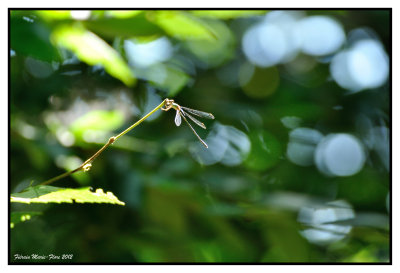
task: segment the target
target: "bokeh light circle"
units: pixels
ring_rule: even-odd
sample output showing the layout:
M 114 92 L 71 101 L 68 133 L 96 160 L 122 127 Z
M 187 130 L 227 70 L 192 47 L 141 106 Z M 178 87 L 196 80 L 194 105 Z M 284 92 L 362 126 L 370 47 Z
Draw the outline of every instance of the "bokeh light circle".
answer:
M 368 39 L 358 41 L 349 49 L 338 54 L 333 58 L 330 66 L 330 70 L 333 78 L 341 87 L 354 92 L 370 88 L 375 88 L 379 87 L 385 83 L 389 75 L 389 59 L 381 43 L 376 40 Z
M 308 166 L 313 165 L 314 161 L 314 153 L 316 146 L 323 137 L 323 135 L 318 131 L 313 129 L 307 128 L 296 128 L 290 132 L 289 137 L 289 141 L 286 154 L 289 160 L 293 163 L 297 165 L 304 166 Z
M 172 56 L 173 52 L 173 48 L 168 38 L 162 37 L 149 42 L 141 42 L 135 39 L 129 40 L 125 40 L 124 44 L 124 48 L 130 64 L 137 67 L 147 67 L 151 65 L 159 63 L 168 60 Z
M 349 134 L 330 134 L 323 139 L 318 145 L 315 152 L 315 162 L 319 170 L 325 174 L 333 176 L 350 176 L 359 172 L 362 168 L 365 162 L 365 154 L 364 149 L 360 141 L 355 137 Z
M 301 48 L 304 53 L 311 55 L 317 56 L 321 56 L 331 54 L 338 50 L 343 44 L 345 40 L 345 34 L 342 26 L 335 20 L 329 17 L 325 16 L 310 16 L 301 20 L 299 24 L 299 32 L 301 33 L 302 41 Z
M 349 63 L 350 71 L 354 80 L 358 84 L 363 88 L 375 88 L 381 86 L 386 80 L 388 76 L 389 72 L 389 62 L 388 57 L 385 52 L 381 44 L 374 40 L 363 40 L 356 43 L 353 48 L 349 55 Z

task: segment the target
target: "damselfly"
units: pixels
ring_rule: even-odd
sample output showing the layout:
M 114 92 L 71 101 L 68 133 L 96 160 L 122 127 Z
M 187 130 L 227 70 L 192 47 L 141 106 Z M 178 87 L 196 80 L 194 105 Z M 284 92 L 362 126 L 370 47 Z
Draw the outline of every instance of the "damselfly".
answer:
M 210 119 L 214 119 L 214 116 L 210 113 L 208 113 L 196 110 L 181 106 L 174 102 L 174 100 L 166 99 L 165 104 L 163 108 L 161 108 L 162 110 L 167 111 L 172 108 L 176 110 L 175 123 L 178 127 L 179 125 L 180 127 L 182 118 L 183 118 L 185 122 L 189 125 L 190 128 L 202 144 L 207 148 L 208 148 L 208 146 L 200 137 L 186 118 L 187 117 L 190 119 L 197 125 L 206 130 L 206 126 L 201 122 L 191 115 L 195 115 L 199 117 Z

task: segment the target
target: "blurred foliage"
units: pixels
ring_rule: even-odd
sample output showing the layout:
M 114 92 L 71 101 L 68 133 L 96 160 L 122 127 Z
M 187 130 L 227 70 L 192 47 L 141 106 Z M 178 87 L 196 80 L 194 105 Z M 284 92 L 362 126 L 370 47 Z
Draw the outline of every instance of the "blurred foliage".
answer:
M 357 136 L 369 147 L 363 130 L 370 125 L 390 126 L 390 85 L 350 94 L 331 80 L 328 57 L 315 57 L 300 53 L 292 62 L 264 68 L 251 64 L 241 50 L 242 39 L 247 29 L 269 13 L 262 10 L 121 10 L 63 11 L 10 10 L 10 190 L 14 197 L 27 198 L 27 203 L 36 201 L 77 202 L 73 204 L 33 204 L 11 203 L 10 262 L 41 262 L 33 260 L 13 260 L 14 254 L 74 254 L 72 263 L 247 262 L 296 262 L 388 262 L 390 258 L 390 231 L 387 226 L 390 209 L 390 172 L 385 162 L 389 156 L 374 148 L 368 148 L 366 161 L 359 173 L 346 177 L 324 175 L 316 166 L 302 167 L 288 160 L 286 153 L 291 129 L 302 126 L 317 129 L 324 135 L 334 132 L 346 132 Z M 174 98 L 180 105 L 213 113 L 217 122 L 206 122 L 207 131 L 197 131 L 211 147 L 205 152 L 187 126 L 175 127 L 173 113 L 160 111 L 112 145 L 94 162 L 90 172 L 75 174 L 45 188 L 48 192 L 39 194 L 31 183 L 37 184 L 77 167 L 106 143 L 109 137 L 117 134 L 157 106 L 165 97 Z M 342 199 L 350 203 L 356 215 L 368 215 L 351 223 L 353 228 L 343 239 L 327 244 L 316 244 L 307 240 L 301 233 L 307 227 L 296 218 L 301 207 Z M 307 15 L 329 15 L 341 23 L 347 33 L 358 27 L 367 27 L 377 34 L 387 52 L 391 52 L 390 13 L 386 10 L 312 11 L 303 12 Z M 100 202 L 114 201 L 125 206 L 106 204 L 79 204 L 78 200 L 69 198 L 68 191 L 79 191 L 84 201 L 95 196 L 88 186 L 112 192 L 114 197 L 98 191 Z M 164 55 L 156 42 L 167 36 Z M 155 49 L 142 52 L 145 45 Z
M 114 49 L 101 39 L 92 33 L 82 28 L 78 27 L 69 26 L 67 27 L 61 27 L 53 31 L 52 38 L 56 44 L 59 44 L 75 53 L 78 58 L 90 65 L 102 65 L 109 74 L 119 79 L 129 86 L 135 82 L 133 76 L 128 66 Z
M 90 130 L 95 132 L 98 131 L 111 131 L 119 129 L 123 125 L 124 119 L 123 114 L 117 110 L 111 111 L 104 111 L 98 110 L 96 111 L 91 111 L 75 120 L 70 126 L 70 130 L 74 136 L 83 137 L 84 133 Z
M 14 228 L 15 224 L 26 221 L 31 220 L 33 216 L 41 215 L 41 213 L 39 212 L 23 212 L 20 211 L 16 212 L 12 212 L 10 216 L 10 227 L 11 229 Z

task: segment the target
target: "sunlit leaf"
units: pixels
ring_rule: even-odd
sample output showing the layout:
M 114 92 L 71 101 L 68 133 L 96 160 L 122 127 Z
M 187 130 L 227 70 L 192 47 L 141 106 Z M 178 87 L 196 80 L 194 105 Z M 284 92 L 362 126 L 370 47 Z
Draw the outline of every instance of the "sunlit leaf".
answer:
M 67 21 L 71 22 L 74 20 L 86 20 L 93 15 L 93 11 L 89 10 L 71 10 L 73 11 L 65 10 L 39 10 L 35 12 L 42 18 L 46 21 L 53 23 L 58 23 L 57 20 L 65 22 Z
M 223 19 L 230 19 L 240 17 L 246 17 L 265 14 L 268 11 L 262 10 L 194 10 L 190 12 L 197 16 L 204 17 L 209 17 Z
M 353 263 L 368 263 L 381 262 L 379 259 L 376 254 L 377 252 L 378 254 L 379 250 L 375 245 L 374 247 L 373 245 L 366 248 L 364 248 L 359 251 L 353 255 L 345 258 L 344 262 Z
M 194 17 L 190 13 L 179 11 L 156 11 L 148 14 L 148 18 L 153 21 L 163 29 L 171 36 L 179 39 L 186 40 L 197 39 L 212 40 L 216 39 L 215 34 L 212 29 L 199 18 Z
M 118 18 L 128 18 L 133 17 L 144 11 L 142 10 L 108 10 L 110 11 L 106 11 L 106 16 L 108 16 Z
M 111 131 L 119 128 L 123 125 L 124 119 L 123 115 L 120 111 L 116 110 L 110 111 L 98 110 L 94 110 L 96 111 L 91 111 L 79 118 L 71 124 L 70 129 L 74 134 L 76 136 L 82 136 L 83 133 L 89 130 L 96 131 Z
M 127 64 L 115 50 L 103 40 L 95 34 L 80 27 L 70 26 L 64 26 L 56 29 L 52 35 L 52 40 L 59 46 L 67 48 L 76 54 L 79 59 L 91 65 L 102 65 L 109 74 L 125 83 L 127 86 L 131 86 L 136 82 L 132 72 Z
M 41 215 L 41 212 L 33 212 L 35 211 L 27 212 L 23 212 L 17 211 L 19 212 L 11 212 L 10 217 L 10 228 L 14 228 L 16 223 L 24 222 L 32 219 L 33 216 Z
M 110 192 L 105 192 L 100 188 L 93 192 L 90 189 L 90 187 L 79 188 L 75 189 L 71 188 L 62 188 L 50 186 L 42 185 L 32 187 L 28 187 L 24 192 L 11 194 L 11 202 L 26 203 L 28 204 L 33 203 L 74 203 L 72 202 L 81 203 L 107 203 L 112 204 L 125 205 L 125 203 L 120 201 L 119 199 Z
M 67 10 L 39 10 L 35 12 L 38 14 L 38 15 L 46 20 L 58 20 L 67 19 L 71 19 L 71 11 Z

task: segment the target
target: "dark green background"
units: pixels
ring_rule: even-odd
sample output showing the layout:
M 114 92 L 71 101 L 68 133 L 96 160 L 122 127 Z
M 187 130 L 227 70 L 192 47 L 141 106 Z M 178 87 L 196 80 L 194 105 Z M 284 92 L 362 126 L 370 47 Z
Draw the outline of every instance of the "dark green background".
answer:
M 186 125 L 177 128 L 173 123 L 174 113 L 165 111 L 155 120 L 143 123 L 123 138 L 132 141 L 121 147 L 110 147 L 94 163 L 90 172 L 59 180 L 53 186 L 68 187 L 90 186 L 113 192 L 126 206 L 98 204 L 10 204 L 11 211 L 38 211 L 43 213 L 17 225 L 10 232 L 10 262 L 16 253 L 23 255 L 73 254 L 72 263 L 232 262 L 388 262 L 390 232 L 386 221 L 383 227 L 354 226 L 345 239 L 321 247 L 310 243 L 298 233 L 305 228 L 297 220 L 298 210 L 268 205 L 265 200 L 277 193 L 296 194 L 307 199 L 318 198 L 325 201 L 345 200 L 353 206 L 355 213 L 378 214 L 388 219 L 387 197 L 390 187 L 390 174 L 372 151 L 361 172 L 349 177 L 328 177 L 320 173 L 316 167 L 300 167 L 290 162 L 285 155 L 290 132 L 279 120 L 287 115 L 301 117 L 303 127 L 319 128 L 322 133 L 341 132 L 356 133 L 355 120 L 359 114 L 370 115 L 372 109 L 378 109 L 386 123 L 390 127 L 390 85 L 345 96 L 345 90 L 329 80 L 329 64 L 319 62 L 309 71 L 296 78 L 287 73 L 283 64 L 272 67 L 279 75 L 279 83 L 273 95 L 260 98 L 249 97 L 236 83 L 238 76 L 234 64 L 247 62 L 241 50 L 241 36 L 244 31 L 237 26 L 249 26 L 257 21 L 257 16 L 225 19 L 205 17 L 200 19 L 224 24 L 233 35 L 224 47 L 226 54 L 221 60 L 212 55 L 208 63 L 195 55 L 186 39 L 167 33 L 142 14 L 128 19 L 106 19 L 98 10 L 95 17 L 81 24 L 98 35 L 125 56 L 121 40 L 139 35 L 167 35 L 177 50 L 173 58 L 183 56 L 194 65 L 182 68 L 186 78 L 179 74 L 173 83 L 185 80 L 185 84 L 175 88 L 157 85 L 143 78 L 130 88 L 101 69 L 95 69 L 81 61 L 61 65 L 62 61 L 74 55 L 69 51 L 55 46 L 49 39 L 53 31 L 59 24 L 75 24 L 74 19 L 48 19 L 35 11 L 12 11 L 10 18 L 10 45 L 16 56 L 10 57 L 10 158 L 10 192 L 20 191 L 32 181 L 38 183 L 65 172 L 55 161 L 61 155 L 78 157 L 84 161 L 100 148 L 101 144 L 87 143 L 76 133 L 72 147 L 64 147 L 55 136 L 58 126 L 69 126 L 61 120 L 78 98 L 88 104 L 101 101 L 110 112 L 120 106 L 114 99 L 124 92 L 131 100 L 136 113 L 124 117 L 122 124 L 111 124 L 107 137 L 119 133 L 151 109 L 145 107 L 150 95 L 173 98 L 182 105 L 213 113 L 219 123 L 233 126 L 248 135 L 252 146 L 249 156 L 239 166 L 231 167 L 219 163 L 208 166 L 199 165 L 187 149 L 195 139 Z M 347 32 L 356 27 L 369 27 L 375 31 L 389 53 L 391 49 L 390 14 L 387 10 L 311 11 L 306 15 L 329 15 L 339 21 Z M 36 78 L 27 69 L 27 59 L 32 60 L 40 71 L 40 63 L 58 68 L 45 78 Z M 58 113 L 61 121 L 53 128 L 44 120 L 49 112 Z M 34 137 L 28 138 L 20 133 L 26 124 L 34 128 Z M 273 149 L 269 154 L 261 148 L 260 133 Z M 233 84 L 221 82 L 216 75 L 223 69 Z M 260 81 L 270 71 L 261 69 Z M 342 111 L 332 110 L 335 105 L 343 105 Z M 258 114 L 262 120 L 254 119 L 250 112 Z M 72 71 L 80 71 L 75 75 L 67 75 Z M 202 137 L 207 134 L 198 129 Z M 34 20 L 31 24 L 24 17 Z

